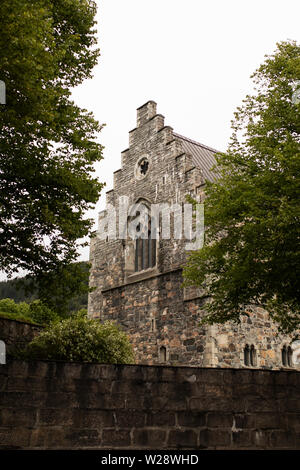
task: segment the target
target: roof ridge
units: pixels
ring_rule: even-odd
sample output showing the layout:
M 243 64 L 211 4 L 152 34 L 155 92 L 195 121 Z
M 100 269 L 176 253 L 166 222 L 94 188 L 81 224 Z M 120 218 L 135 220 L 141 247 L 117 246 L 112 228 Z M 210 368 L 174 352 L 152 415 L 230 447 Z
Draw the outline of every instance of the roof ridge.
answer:
M 174 132 L 173 131 L 173 135 L 176 137 L 179 137 L 181 139 L 186 140 L 186 141 L 201 147 L 214 152 L 216 153 L 220 152 L 219 151 L 213 148 L 206 145 L 200 143 L 191 139 Z

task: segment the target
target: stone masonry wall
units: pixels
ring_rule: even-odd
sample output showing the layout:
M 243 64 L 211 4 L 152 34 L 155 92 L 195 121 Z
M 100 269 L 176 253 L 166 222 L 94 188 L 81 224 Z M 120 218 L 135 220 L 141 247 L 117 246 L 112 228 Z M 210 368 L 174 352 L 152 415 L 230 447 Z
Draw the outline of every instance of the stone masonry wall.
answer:
M 200 327 L 199 323 L 203 314 L 203 301 L 200 289 L 182 287 L 182 266 L 186 259 L 186 239 L 173 238 L 172 216 L 170 238 L 159 237 L 156 243 L 156 266 L 136 272 L 134 268 L 134 241 L 129 238 L 113 239 L 109 235 L 92 237 L 90 251 L 91 272 L 89 285 L 95 289 L 89 295 L 89 315 L 102 321 L 113 320 L 120 324 L 129 335 L 134 347 L 137 362 L 143 364 L 193 365 L 211 367 L 244 367 L 243 351 L 246 344 L 254 345 L 257 356 L 256 368 L 282 368 L 281 351 L 283 346 L 291 343 L 291 337 L 280 335 L 265 311 L 258 307 L 248 308 L 248 317 L 243 317 L 240 325 L 229 323 L 222 325 Z M 123 199 L 127 197 L 129 206 L 141 201 L 147 204 L 182 204 L 186 202 L 186 195 L 190 194 L 201 202 L 204 197 L 204 177 L 201 168 L 196 167 L 193 158 L 178 136 L 170 126 L 165 126 L 163 116 L 156 113 L 156 103 L 150 101 L 137 109 L 137 127 L 129 132 L 129 148 L 122 152 L 122 168 L 114 173 L 114 189 L 107 192 L 106 202 L 114 207 L 118 216 Z M 144 158 L 148 158 L 149 168 L 144 178 L 137 177 L 137 164 Z M 100 221 L 107 214 L 104 210 L 99 217 Z M 165 347 L 165 354 L 160 353 Z
M 256 363 L 255 367 L 273 369 L 283 368 L 282 361 L 282 350 L 283 346 L 288 347 L 291 343 L 292 336 L 280 334 L 276 325 L 270 318 L 268 312 L 262 308 L 257 306 L 248 306 L 245 311 L 247 315 L 242 317 L 240 324 L 235 324 L 231 322 L 223 325 L 215 325 L 211 327 L 213 330 L 212 335 L 214 338 L 214 348 L 213 352 L 212 365 L 224 367 L 241 367 L 244 361 L 244 348 L 246 344 L 254 346 L 256 351 Z M 292 368 L 300 369 L 300 363 L 292 363 Z
M 155 267 L 142 272 L 135 273 L 132 267 L 134 245 L 131 239 L 126 240 L 94 237 L 91 241 L 90 260 L 92 265 L 90 277 L 90 286 L 96 288 L 89 296 L 89 315 L 103 320 L 114 320 L 121 324 L 133 343 L 137 361 L 143 363 L 159 363 L 159 350 L 162 346 L 166 347 L 166 364 L 187 364 L 210 365 L 208 358 L 204 357 L 206 336 L 203 328 L 199 334 L 197 306 L 201 301 L 183 303 L 183 296 L 181 267 L 186 255 L 184 247 L 186 240 L 162 239 L 157 240 L 157 262 Z M 114 189 L 107 193 L 106 202 L 114 206 L 118 215 L 120 197 L 127 197 L 130 205 L 141 200 L 150 204 L 166 203 L 170 204 L 186 202 L 185 197 L 194 187 L 203 185 L 203 177 L 200 170 L 192 164 L 191 156 L 184 153 L 179 140 L 174 137 L 172 127 L 164 125 L 164 117 L 156 112 L 156 104 L 151 101 L 137 110 L 137 127 L 129 133 L 129 148 L 122 152 L 122 168 L 114 173 Z M 136 164 L 143 155 L 147 156 L 150 167 L 146 177 L 140 180 L 135 178 Z M 99 217 L 105 216 L 105 211 Z
M 140 201 L 150 204 L 166 203 L 170 204 L 186 202 L 186 195 L 191 192 L 191 179 L 193 187 L 202 186 L 204 181 L 200 171 L 192 163 L 191 156 L 184 153 L 179 140 L 174 137 L 172 127 L 164 125 L 164 117 L 156 112 L 156 104 L 150 101 L 137 110 L 137 127 L 129 133 L 129 148 L 122 152 L 122 168 L 114 173 L 114 189 L 106 193 L 106 203 L 113 205 L 118 216 L 120 198 L 127 197 L 130 206 Z M 137 279 L 147 278 L 159 273 L 168 272 L 179 268 L 185 259 L 186 253 L 184 247 L 187 240 L 160 239 L 157 243 L 157 263 L 155 267 L 142 273 L 135 273 L 130 264 L 132 260 L 133 242 L 129 239 L 100 239 L 96 237 L 91 240 L 90 253 L 90 260 L 92 264 L 90 279 L 90 285 L 96 289 L 89 295 L 89 315 L 99 317 L 104 309 L 102 290 L 110 287 L 114 287 L 133 282 Z M 138 181 L 135 177 L 136 164 L 143 155 L 148 156 L 150 168 L 145 178 Z M 105 216 L 105 210 L 100 214 L 100 218 Z M 194 171 L 193 175 L 189 174 L 192 167 Z M 117 234 L 120 227 L 117 222 Z
M 280 371 L 196 368 L 190 367 L 132 366 L 69 363 L 12 361 L 0 368 L 0 449 L 300 449 L 300 373 L 295 371 Z
M 292 339 L 287 335 L 279 334 L 276 326 L 270 319 L 268 313 L 260 307 L 250 307 L 246 310 L 247 316 L 242 317 L 240 325 L 230 322 L 223 325 L 200 326 L 201 315 L 199 311 L 203 308 L 203 300 L 182 287 L 182 273 L 179 269 L 168 273 L 161 273 L 150 278 L 119 286 L 104 289 L 101 294 L 103 301 L 103 309 L 101 315 L 101 320 L 115 320 L 129 336 L 133 346 L 137 363 L 146 364 L 162 364 L 159 352 L 162 346 L 166 348 L 166 355 L 165 364 L 174 365 L 189 365 L 205 367 L 246 367 L 244 363 L 244 349 L 246 344 L 254 346 L 256 351 L 256 368 L 282 369 L 281 354 L 283 345 L 289 345 Z M 300 364 L 294 364 L 293 368 L 299 368 Z
M 105 305 L 101 316 L 102 320 L 114 320 L 121 325 L 129 336 L 135 352 L 137 363 L 154 364 L 160 363 L 159 350 L 163 346 L 167 349 L 166 363 L 172 365 L 184 364 L 197 365 L 209 365 L 209 358 L 205 358 L 206 343 L 207 339 L 206 328 L 199 328 L 199 316 L 197 310 L 197 304 L 200 300 L 184 302 L 183 295 L 181 269 L 170 273 L 166 273 L 118 288 L 105 290 L 103 294 Z
M 13 320 L 0 317 L 0 340 L 3 340 L 5 342 L 8 355 L 15 349 L 23 348 L 26 344 L 30 342 L 41 330 L 42 332 L 43 327 L 35 325 L 21 321 Z

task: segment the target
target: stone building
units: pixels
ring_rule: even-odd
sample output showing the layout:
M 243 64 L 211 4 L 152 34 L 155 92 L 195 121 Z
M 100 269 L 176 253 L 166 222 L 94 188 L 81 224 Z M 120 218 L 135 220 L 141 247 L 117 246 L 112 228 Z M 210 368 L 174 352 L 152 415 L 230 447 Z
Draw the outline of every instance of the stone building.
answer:
M 137 363 L 154 364 L 187 365 L 210 367 L 242 367 L 267 368 L 296 367 L 292 357 L 291 340 L 288 336 L 278 335 L 276 327 L 270 320 L 268 313 L 259 307 L 249 307 L 248 312 L 240 324 L 227 323 L 223 325 L 199 326 L 200 310 L 203 305 L 200 289 L 182 287 L 182 266 L 186 258 L 186 239 L 174 237 L 174 225 L 172 215 L 170 237 L 162 238 L 160 225 L 156 227 L 157 239 L 140 238 L 132 239 L 124 234 L 124 221 L 133 220 L 139 212 L 124 211 L 125 203 L 142 205 L 147 208 L 154 204 L 185 204 L 187 193 L 203 202 L 205 180 L 214 178 L 212 167 L 215 162 L 213 149 L 175 133 L 171 127 L 164 124 L 164 116 L 156 113 L 156 102 L 150 101 L 137 109 L 137 127 L 129 132 L 129 148 L 122 152 L 122 167 L 114 173 L 114 189 L 106 193 L 107 207 L 115 207 L 116 213 L 116 235 L 110 230 L 107 236 L 104 229 L 91 239 L 90 254 L 91 269 L 90 285 L 95 288 L 89 297 L 89 315 L 102 320 L 114 320 L 128 333 L 134 347 Z M 99 214 L 100 227 L 107 215 L 106 210 Z

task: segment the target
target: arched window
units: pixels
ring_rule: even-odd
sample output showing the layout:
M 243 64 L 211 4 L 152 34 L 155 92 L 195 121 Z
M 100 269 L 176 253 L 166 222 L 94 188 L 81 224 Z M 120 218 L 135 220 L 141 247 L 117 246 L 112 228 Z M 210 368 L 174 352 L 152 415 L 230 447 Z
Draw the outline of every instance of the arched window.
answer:
M 287 352 L 287 358 L 288 366 L 291 367 L 293 366 L 293 352 L 291 347 L 288 347 Z
M 250 350 L 250 362 L 251 366 L 256 366 L 256 351 L 254 345 L 251 345 Z
M 282 353 L 282 365 L 285 367 L 293 367 L 293 351 L 291 347 L 289 346 L 284 345 L 282 348 L 281 355 Z
M 166 348 L 165 346 L 161 346 L 159 350 L 159 362 L 164 363 L 162 362 L 166 362 L 167 352 Z
M 135 241 L 135 270 L 136 272 L 150 268 L 156 266 L 156 238 L 151 239 L 151 220 L 150 220 L 146 229 L 144 229 L 139 224 L 137 228 L 138 235 Z
M 244 364 L 247 366 L 251 365 L 250 364 L 250 349 L 248 344 L 247 344 L 244 349 Z
M 256 350 L 254 345 L 249 346 L 247 343 L 244 349 L 244 365 L 249 366 L 255 366 L 257 365 Z
M 287 349 L 286 346 L 283 346 L 282 351 L 282 365 L 286 367 L 288 363 L 287 353 Z
M 121 233 L 128 234 L 128 240 L 123 242 L 124 252 L 124 259 L 125 263 L 124 270 L 124 274 L 125 282 L 133 276 L 138 275 L 142 272 L 142 276 L 148 277 L 153 273 L 153 269 L 157 263 L 157 240 L 159 237 L 159 227 L 156 215 L 151 216 L 151 202 L 144 199 L 138 199 L 129 209 L 127 217 L 127 227 L 125 221 L 122 218 L 121 229 Z

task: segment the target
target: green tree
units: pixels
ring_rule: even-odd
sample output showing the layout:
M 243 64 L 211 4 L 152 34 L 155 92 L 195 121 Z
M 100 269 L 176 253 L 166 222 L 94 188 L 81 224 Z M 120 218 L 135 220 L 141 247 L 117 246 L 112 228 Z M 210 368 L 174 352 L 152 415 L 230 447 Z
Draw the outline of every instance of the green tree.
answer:
M 265 61 L 254 74 L 255 91 L 252 96 L 247 96 L 241 107 L 237 109 L 233 123 L 233 135 L 227 152 L 217 154 L 217 165 L 220 177 L 212 183 L 207 182 L 205 206 L 205 244 L 202 250 L 190 253 L 184 272 L 185 285 L 203 286 L 205 296 L 210 299 L 205 306 L 206 315 L 203 321 L 211 323 L 223 323 L 229 320 L 239 321 L 246 304 L 253 303 L 265 306 L 282 331 L 290 332 L 299 327 L 299 286 L 300 272 L 299 228 L 300 122 L 299 90 L 300 86 L 300 47 L 294 40 L 277 44 L 277 48 L 273 55 L 267 56 Z
M 39 300 L 35 300 L 29 304 L 29 313 L 31 320 L 38 324 L 44 325 L 48 325 L 52 322 L 60 320 L 57 314 L 57 313 L 52 310 L 44 304 Z
M 92 221 L 84 217 L 85 212 L 98 200 L 102 184 L 93 176 L 94 164 L 102 158 L 102 147 L 96 140 L 101 127 L 90 112 L 77 106 L 71 99 L 71 89 L 90 77 L 99 54 L 96 48 L 95 20 L 96 4 L 90 0 L 1 0 L 0 5 L 1 28 L 0 43 L 0 79 L 6 83 L 6 105 L 1 105 L 0 124 L 0 269 L 10 274 L 20 269 L 44 277 L 46 273 L 62 269 L 76 259 L 80 240 L 90 233 Z
M 92 362 L 113 363 L 133 363 L 133 351 L 128 338 L 125 333 L 121 331 L 117 325 L 111 322 L 106 322 L 102 324 L 97 320 L 88 318 L 81 310 L 78 314 L 59 322 L 52 323 L 29 343 L 23 352 L 22 357 L 28 359 L 39 359 Z
M 46 272 L 41 272 L 36 276 L 28 280 L 27 290 L 31 291 L 35 290 L 38 294 L 39 299 L 52 310 L 59 314 L 60 318 L 66 316 L 82 307 L 86 307 L 87 303 L 89 288 L 88 282 L 89 276 L 89 263 L 85 262 L 79 262 L 66 265 L 60 265 L 54 270 Z
M 10 298 L 16 302 L 25 301 L 29 303 L 38 298 L 42 299 L 43 303 L 62 316 L 75 312 L 81 308 L 87 308 L 89 285 L 89 262 L 76 262 L 66 266 L 60 266 L 53 272 L 40 273 L 37 280 L 34 276 L 28 276 L 0 282 L 0 299 Z

